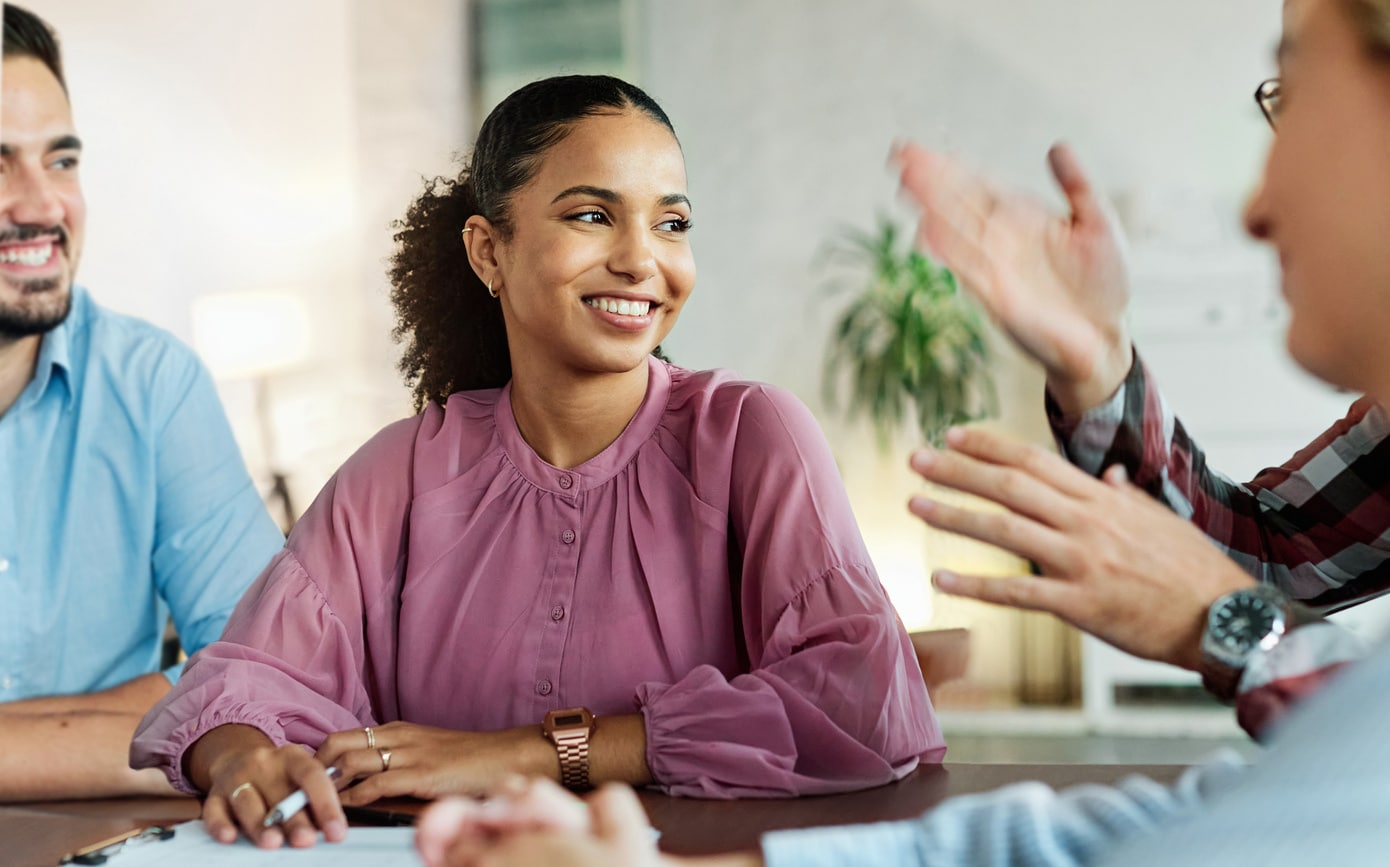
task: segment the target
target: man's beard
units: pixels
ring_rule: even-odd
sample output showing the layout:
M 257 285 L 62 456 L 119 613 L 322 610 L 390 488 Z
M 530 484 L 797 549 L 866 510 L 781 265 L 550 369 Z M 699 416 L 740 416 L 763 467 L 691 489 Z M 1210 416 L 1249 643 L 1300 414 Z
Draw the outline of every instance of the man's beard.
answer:
M 72 299 L 71 289 L 63 290 L 61 279 L 48 279 L 25 281 L 21 288 L 21 304 L 11 305 L 0 302 L 0 342 L 12 341 L 31 336 L 45 334 L 62 323 L 67 317 L 71 309 Z

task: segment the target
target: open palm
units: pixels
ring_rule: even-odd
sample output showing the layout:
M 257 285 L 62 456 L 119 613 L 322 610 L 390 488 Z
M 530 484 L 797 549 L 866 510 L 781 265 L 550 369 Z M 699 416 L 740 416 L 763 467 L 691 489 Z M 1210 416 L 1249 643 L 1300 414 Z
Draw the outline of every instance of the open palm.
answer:
M 1030 194 L 1005 190 L 955 159 L 910 143 L 896 151 L 894 159 L 900 169 L 903 188 L 922 209 L 920 240 L 943 261 L 1020 347 L 1044 366 L 1054 389 L 1076 394 L 1082 402 L 1097 403 L 1116 388 L 1129 368 L 1131 354 L 1123 318 L 1129 295 L 1123 241 L 1112 216 L 1095 196 L 1069 148 L 1059 145 L 1049 151 L 1049 163 L 1070 204 L 1071 214 L 1056 214 Z

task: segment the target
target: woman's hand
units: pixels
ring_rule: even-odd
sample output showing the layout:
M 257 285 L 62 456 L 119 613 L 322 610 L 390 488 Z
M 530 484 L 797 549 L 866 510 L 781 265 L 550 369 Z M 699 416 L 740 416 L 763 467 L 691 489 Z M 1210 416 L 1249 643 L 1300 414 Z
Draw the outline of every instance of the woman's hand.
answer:
M 221 843 L 234 843 L 239 829 L 261 848 L 275 849 L 287 841 L 294 847 L 312 846 L 320 829 L 330 842 L 342 841 L 347 833 L 347 823 L 333 781 L 328 778 L 325 766 L 296 744 L 276 748 L 261 731 L 247 726 L 227 725 L 209 731 L 191 747 L 187 759 L 190 778 L 208 793 L 203 806 L 203 822 L 209 834 Z M 274 805 L 297 789 L 306 791 L 309 805 L 279 826 L 263 828 L 263 820 Z
M 944 592 L 1017 608 L 1046 611 L 1129 653 L 1196 670 L 1200 663 L 1200 639 L 1209 605 L 1224 593 L 1253 584 L 1253 579 L 1221 553 L 1201 531 L 1126 481 L 1122 466 L 1114 466 L 1099 481 L 1050 452 L 985 430 L 956 428 L 946 434 L 947 450 L 918 450 L 911 459 L 911 467 L 929 481 L 994 502 L 1008 511 L 989 512 L 958 508 L 924 497 L 913 497 L 909 509 L 930 525 L 1004 548 L 1037 564 L 1043 575 L 991 578 L 937 572 L 933 582 Z
M 1051 171 L 1068 200 L 1070 213 L 1057 213 L 1033 196 L 1001 188 L 955 159 L 910 143 L 895 149 L 890 161 L 900 170 L 902 188 L 923 211 L 918 235 L 930 251 L 948 266 L 1022 350 L 1039 361 L 1047 371 L 1049 388 L 1067 414 L 1077 414 L 1105 401 L 1120 385 L 1132 364 L 1132 349 L 1122 317 L 1128 302 L 1128 278 L 1123 241 L 1115 219 L 1094 191 L 1068 146 L 1056 145 L 1047 154 Z
M 342 804 L 353 806 L 366 805 L 382 798 L 408 796 L 430 800 L 449 795 L 481 795 L 515 774 L 558 777 L 558 762 L 554 746 L 545 739 L 539 726 L 526 726 L 494 732 L 468 732 L 447 730 L 404 722 L 394 722 L 372 727 L 370 742 L 363 728 L 334 733 L 325 740 L 314 758 L 324 766 L 335 766 L 343 771 L 343 781 L 359 781 L 341 793 Z

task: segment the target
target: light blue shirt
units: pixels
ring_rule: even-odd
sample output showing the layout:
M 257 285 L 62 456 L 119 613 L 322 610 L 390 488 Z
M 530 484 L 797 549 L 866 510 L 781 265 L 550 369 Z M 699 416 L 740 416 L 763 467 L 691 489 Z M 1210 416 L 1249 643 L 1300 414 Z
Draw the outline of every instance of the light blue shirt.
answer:
M 1037 783 L 1018 784 L 989 793 L 952 799 L 916 820 L 765 834 L 761 845 L 769 867 L 977 865 L 1114 865 L 1120 867 L 1259 864 L 1300 866 L 1386 863 L 1390 850 L 1390 742 L 1383 732 L 1390 715 L 1390 645 L 1387 641 L 1281 720 L 1265 754 L 1253 765 L 1243 768 L 1232 754 L 1191 769 L 1171 788 L 1138 776 L 1115 786 L 1086 785 L 1058 792 Z
M 43 338 L 34 377 L 0 421 L 0 701 L 100 690 L 159 669 L 164 628 L 170 613 L 189 654 L 217 638 L 240 596 L 283 543 L 248 474 L 208 373 L 190 349 L 156 326 L 99 308 L 82 288 L 74 286 L 71 314 Z M 175 680 L 178 666 L 164 672 Z

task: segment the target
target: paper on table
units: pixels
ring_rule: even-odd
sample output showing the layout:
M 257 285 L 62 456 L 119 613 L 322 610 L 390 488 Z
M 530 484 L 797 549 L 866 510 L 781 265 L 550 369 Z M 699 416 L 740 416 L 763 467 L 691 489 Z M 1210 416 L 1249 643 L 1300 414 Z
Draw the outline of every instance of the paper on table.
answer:
M 285 847 L 275 850 L 261 850 L 243 836 L 235 844 L 222 844 L 209 837 L 200 819 L 176 825 L 172 839 L 128 845 L 110 859 L 112 867 L 155 867 L 196 864 L 200 867 L 239 867 L 246 864 L 255 867 L 274 867 L 281 864 L 290 867 L 386 867 L 418 865 L 422 864 L 413 847 L 414 829 L 409 827 L 352 827 L 343 843 L 326 843 L 322 838 L 314 847 L 299 849 Z

